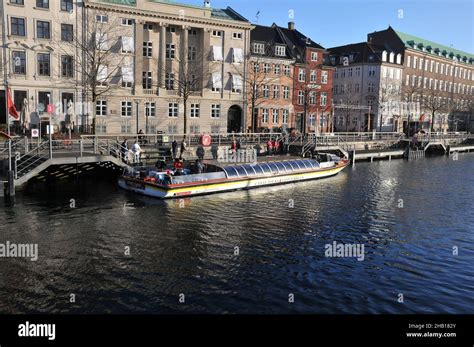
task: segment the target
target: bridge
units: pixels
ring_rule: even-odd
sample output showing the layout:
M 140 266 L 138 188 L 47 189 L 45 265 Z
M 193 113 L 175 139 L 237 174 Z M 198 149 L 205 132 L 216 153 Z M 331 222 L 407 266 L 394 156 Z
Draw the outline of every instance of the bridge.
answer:
M 133 141 L 139 141 L 144 152 L 143 159 L 145 163 L 153 163 L 159 159 L 169 160 L 171 156 L 171 143 L 175 140 L 180 144 L 185 135 L 181 134 L 121 135 L 83 135 L 76 139 L 47 140 L 29 139 L 25 137 L 15 137 L 11 139 L 12 157 L 8 158 L 8 147 L 0 148 L 0 157 L 6 165 L 10 159 L 12 168 L 9 179 L 5 174 L 0 179 L 4 186 L 10 181 L 9 185 L 11 191 L 27 182 L 52 166 L 64 166 L 107 163 L 117 168 L 122 168 L 129 165 L 130 160 L 122 160 L 121 156 L 124 150 L 121 144 L 125 138 L 129 140 L 129 149 Z M 211 146 L 205 148 L 205 158 L 214 158 L 213 148 L 220 149 L 231 146 L 234 141 L 238 141 L 241 148 L 257 148 L 260 153 L 266 153 L 266 143 L 270 140 L 281 141 L 284 145 L 285 151 L 305 157 L 316 151 L 339 151 L 348 157 L 351 152 L 354 159 L 370 159 L 397 156 L 404 152 L 409 143 L 413 139 L 406 139 L 402 133 L 363 133 L 332 133 L 297 135 L 293 135 L 285 133 L 247 133 L 211 134 Z M 422 135 L 417 140 L 425 151 L 431 146 L 440 145 L 447 151 L 459 149 L 464 150 L 474 149 L 473 145 L 464 143 L 469 140 L 474 140 L 474 136 L 469 133 L 451 133 Z M 201 144 L 201 134 L 186 134 L 186 140 L 187 148 L 184 159 L 191 160 L 197 158 L 195 151 Z

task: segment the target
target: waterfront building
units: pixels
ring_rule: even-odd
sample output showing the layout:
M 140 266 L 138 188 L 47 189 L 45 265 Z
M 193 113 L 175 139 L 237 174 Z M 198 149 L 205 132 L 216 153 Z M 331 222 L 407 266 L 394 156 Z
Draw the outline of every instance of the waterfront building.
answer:
M 252 25 L 231 8 L 213 9 L 209 1 L 205 1 L 203 6 L 194 6 L 156 0 L 90 0 L 75 3 L 70 8 L 68 0 L 51 1 L 45 8 L 33 7 L 34 0 L 11 0 L 3 6 L 7 9 L 5 16 L 8 28 L 6 57 L 16 56 L 6 66 L 9 81 L 18 109 L 22 109 L 24 99 L 28 100 L 27 113 L 43 113 L 46 105 L 64 99 L 84 106 L 81 116 L 75 107 L 75 125 L 90 129 L 100 134 L 135 134 L 139 128 L 148 133 L 183 133 L 186 118 L 186 133 L 241 131 L 245 128 L 244 85 L 242 80 L 245 75 Z M 65 115 L 56 108 L 54 120 L 57 125 L 68 123 Z M 25 51 L 18 59 L 16 51 Z M 63 55 L 71 55 L 73 59 L 65 59 Z
M 470 130 L 474 101 L 474 55 L 430 41 L 397 31 L 390 27 L 388 29 L 368 34 L 366 42 L 331 48 L 331 62 L 336 68 L 334 89 L 337 119 L 337 130 L 351 131 L 370 130 L 375 129 L 385 131 L 411 131 L 423 128 L 427 131 Z M 371 107 L 371 116 L 369 122 L 368 113 L 367 105 Z M 348 106 L 337 107 L 337 102 Z

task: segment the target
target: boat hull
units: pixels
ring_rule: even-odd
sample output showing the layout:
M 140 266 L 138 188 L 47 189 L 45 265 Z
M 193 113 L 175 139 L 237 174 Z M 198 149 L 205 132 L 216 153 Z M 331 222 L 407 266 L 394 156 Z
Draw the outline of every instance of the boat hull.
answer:
M 140 194 L 163 199 L 176 198 L 208 194 L 247 189 L 305 181 L 330 177 L 336 175 L 346 167 L 349 163 L 345 162 L 334 167 L 306 172 L 260 177 L 250 177 L 238 180 L 221 180 L 217 182 L 205 182 L 201 184 L 193 185 L 185 185 L 162 186 L 132 178 L 123 176 L 119 178 L 118 183 L 121 188 Z

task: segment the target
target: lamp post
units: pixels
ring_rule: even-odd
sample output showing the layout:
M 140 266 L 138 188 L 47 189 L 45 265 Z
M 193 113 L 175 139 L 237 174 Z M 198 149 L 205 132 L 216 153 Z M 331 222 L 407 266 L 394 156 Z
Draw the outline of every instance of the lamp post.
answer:
M 135 99 L 136 107 L 136 128 L 137 140 L 138 142 L 139 126 L 139 107 L 140 101 L 139 99 Z

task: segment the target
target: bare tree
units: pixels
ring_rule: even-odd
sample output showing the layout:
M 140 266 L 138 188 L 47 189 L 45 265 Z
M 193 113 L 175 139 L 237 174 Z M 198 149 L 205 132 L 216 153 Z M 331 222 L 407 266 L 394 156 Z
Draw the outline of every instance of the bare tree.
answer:
M 337 90 L 337 94 L 334 98 L 334 106 L 335 110 L 338 110 L 338 115 L 343 117 L 345 129 L 347 133 L 349 130 L 350 119 L 354 114 L 354 112 L 360 112 L 361 109 L 360 104 L 360 94 L 351 88 L 346 89 L 346 85 L 344 85 L 340 87 L 345 89 L 342 90 Z M 359 123 L 363 122 L 362 121 L 359 116 Z M 360 129 L 360 123 L 359 126 Z
M 445 101 L 444 95 L 441 91 L 430 88 L 423 91 L 422 101 L 422 105 L 423 109 L 428 111 L 430 115 L 431 119 L 430 130 L 434 132 L 434 127 L 435 121 L 437 114 L 441 111 L 446 110 L 447 105 Z M 457 106 L 452 105 L 453 109 Z M 439 125 L 442 127 L 442 124 Z
M 197 95 L 202 95 L 203 89 L 211 74 L 207 70 L 203 53 L 195 47 L 187 47 L 175 43 L 174 50 L 167 53 L 169 59 L 165 65 L 159 67 L 160 76 L 165 75 L 165 81 L 164 85 L 168 92 L 178 96 L 183 107 L 183 113 L 184 139 L 186 138 L 187 130 L 188 102 L 191 97 Z
M 258 126 L 258 118 L 255 113 L 256 109 L 263 104 L 269 99 L 269 95 L 264 95 L 264 88 L 272 84 L 277 82 L 281 85 L 280 81 L 281 77 L 274 74 L 271 65 L 271 57 L 274 56 L 274 42 L 266 42 L 262 54 L 258 54 L 251 52 L 245 57 L 244 62 L 248 62 L 248 66 L 247 70 L 234 68 L 236 75 L 240 76 L 245 87 L 246 95 L 246 103 L 250 106 L 251 120 L 251 131 L 256 133 Z
M 401 98 L 404 105 L 404 109 L 407 113 L 407 136 L 410 136 L 410 124 L 412 120 L 411 117 L 415 112 L 420 110 L 420 100 L 422 93 L 422 88 L 414 81 L 408 85 L 403 85 L 401 92 Z
M 384 115 L 392 116 L 392 103 L 395 102 L 400 101 L 401 97 L 401 90 L 397 89 L 393 79 L 386 77 L 381 79 L 378 89 L 378 99 L 376 99 L 376 105 L 378 109 L 379 119 L 379 132 L 382 132 L 382 128 L 384 119 Z
M 133 81 L 133 58 L 134 46 L 133 37 L 127 36 L 124 28 L 119 25 L 120 18 L 109 14 L 96 16 L 94 12 L 84 24 L 80 35 L 75 35 L 54 43 L 60 54 L 65 57 L 73 57 L 69 72 L 66 67 L 61 66 L 61 73 L 63 77 L 71 77 L 76 73 L 83 89 L 84 97 L 90 98 L 92 105 L 91 109 L 92 115 L 92 130 L 95 134 L 96 116 L 96 102 L 103 96 L 110 95 L 112 90 L 122 87 L 123 76 L 129 75 Z M 77 83 L 75 79 L 71 78 L 65 80 L 72 83 Z M 131 53 L 129 55 L 123 53 Z

